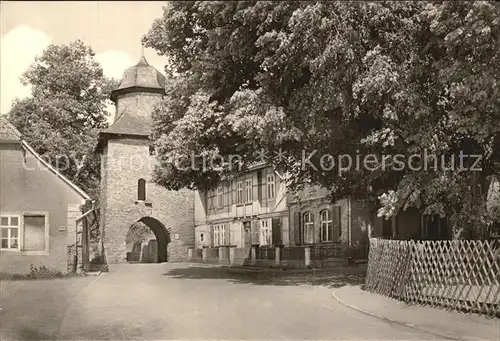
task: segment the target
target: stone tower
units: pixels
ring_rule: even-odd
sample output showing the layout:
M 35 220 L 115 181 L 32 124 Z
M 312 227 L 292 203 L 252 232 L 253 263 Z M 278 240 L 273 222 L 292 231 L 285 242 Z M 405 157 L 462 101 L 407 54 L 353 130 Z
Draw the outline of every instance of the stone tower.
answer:
M 138 64 L 125 70 L 119 87 L 111 93 L 111 97 L 116 107 L 114 123 L 107 129 L 100 132 L 97 150 L 101 155 L 101 186 L 100 207 L 104 257 L 108 263 L 116 263 L 125 262 L 127 253 L 126 237 L 133 224 L 139 222 L 146 224 L 156 236 L 158 262 L 171 261 L 179 261 L 187 258 L 187 248 L 194 245 L 194 193 L 188 190 L 170 191 L 151 183 L 152 173 L 155 163 L 155 157 L 150 145 L 149 137 L 152 125 L 151 114 L 154 107 L 164 95 L 165 77 L 142 57 Z

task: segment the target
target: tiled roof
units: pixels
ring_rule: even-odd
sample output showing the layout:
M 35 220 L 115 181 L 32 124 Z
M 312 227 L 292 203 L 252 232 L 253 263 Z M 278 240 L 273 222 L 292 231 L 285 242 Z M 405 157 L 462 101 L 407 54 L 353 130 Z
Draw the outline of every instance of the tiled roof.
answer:
M 4 142 L 21 141 L 21 134 L 7 119 L 7 118 L 3 116 L 4 115 L 0 116 L 0 142 Z
M 140 137 L 144 138 L 148 138 L 151 132 L 152 126 L 151 120 L 144 117 L 139 116 L 139 117 L 132 114 L 128 111 L 124 110 L 117 118 L 113 124 L 108 128 L 104 130 L 99 133 L 99 137 L 97 145 L 95 149 L 96 152 L 101 152 L 107 141 L 112 135 L 124 135 Z
M 126 69 L 124 73 L 119 87 L 112 92 L 111 97 L 112 100 L 116 100 L 117 94 L 121 92 L 125 89 L 136 87 L 146 88 L 151 89 L 156 89 L 160 91 L 164 89 L 166 81 L 166 77 L 162 74 L 152 66 L 150 66 L 143 55 L 140 60 L 136 65 Z
M 151 131 L 152 125 L 151 120 L 144 117 L 133 115 L 129 111 L 125 109 L 117 118 L 113 124 L 108 128 L 102 131 L 101 134 L 119 134 L 128 135 L 149 136 Z

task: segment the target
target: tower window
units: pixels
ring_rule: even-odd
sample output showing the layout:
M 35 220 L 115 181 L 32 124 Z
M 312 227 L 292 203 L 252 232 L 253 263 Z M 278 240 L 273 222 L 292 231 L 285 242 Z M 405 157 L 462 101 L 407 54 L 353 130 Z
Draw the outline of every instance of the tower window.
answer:
M 138 195 L 137 199 L 140 201 L 145 201 L 146 199 L 146 181 L 142 178 L 138 180 Z

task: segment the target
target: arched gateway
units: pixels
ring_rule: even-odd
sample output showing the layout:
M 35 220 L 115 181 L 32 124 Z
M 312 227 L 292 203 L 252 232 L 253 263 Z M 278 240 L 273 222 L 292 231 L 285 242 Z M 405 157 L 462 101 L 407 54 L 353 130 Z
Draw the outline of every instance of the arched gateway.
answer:
M 103 239 L 104 255 L 106 262 L 111 263 L 127 262 L 127 237 L 131 225 L 136 221 L 148 226 L 154 234 L 158 250 L 157 262 L 187 260 L 187 248 L 194 245 L 194 192 L 189 190 L 169 191 L 152 183 L 152 174 L 155 164 L 155 158 L 149 138 L 152 125 L 151 114 L 155 106 L 165 94 L 165 77 L 153 67 L 142 57 L 138 64 L 125 71 L 119 87 L 112 92 L 111 99 L 115 102 L 116 110 L 114 122 L 108 129 L 100 132 L 97 152 L 101 154 L 101 193 L 100 197 L 101 235 Z
M 154 263 L 168 262 L 168 244 L 171 242 L 169 230 L 161 222 L 154 218 L 148 216 L 140 219 L 132 224 L 129 229 L 126 237 L 127 261 L 131 262 Z

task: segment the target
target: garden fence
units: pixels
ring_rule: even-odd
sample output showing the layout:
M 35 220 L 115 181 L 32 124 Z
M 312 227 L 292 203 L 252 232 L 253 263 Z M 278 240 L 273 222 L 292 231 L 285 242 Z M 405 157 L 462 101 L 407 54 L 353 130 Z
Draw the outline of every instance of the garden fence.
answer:
M 500 241 L 462 240 L 416 241 L 385 240 L 373 238 L 370 242 L 368 269 L 365 284 L 365 290 L 372 292 L 399 299 L 412 304 L 427 304 L 462 311 L 479 313 L 496 316 L 500 316 Z

